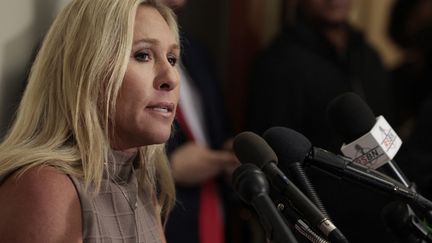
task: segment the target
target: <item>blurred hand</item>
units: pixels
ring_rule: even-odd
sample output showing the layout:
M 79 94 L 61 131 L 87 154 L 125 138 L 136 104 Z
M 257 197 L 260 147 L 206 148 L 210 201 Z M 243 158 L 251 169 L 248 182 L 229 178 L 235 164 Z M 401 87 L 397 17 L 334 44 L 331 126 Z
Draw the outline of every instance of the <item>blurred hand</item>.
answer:
M 170 158 L 173 176 L 175 181 L 180 184 L 187 185 L 196 185 L 218 176 L 222 173 L 234 169 L 230 169 L 237 160 L 235 156 L 232 152 L 223 150 L 212 150 L 205 146 L 199 145 L 192 142 L 188 142 L 178 148 L 172 153 Z
M 233 149 L 233 139 L 231 138 L 224 142 L 223 147 L 224 150 L 231 153 L 232 155 L 232 160 L 225 166 L 224 171 L 225 174 L 228 178 L 230 180 L 233 173 L 236 168 L 241 165 L 240 161 L 238 159 L 235 155 Z

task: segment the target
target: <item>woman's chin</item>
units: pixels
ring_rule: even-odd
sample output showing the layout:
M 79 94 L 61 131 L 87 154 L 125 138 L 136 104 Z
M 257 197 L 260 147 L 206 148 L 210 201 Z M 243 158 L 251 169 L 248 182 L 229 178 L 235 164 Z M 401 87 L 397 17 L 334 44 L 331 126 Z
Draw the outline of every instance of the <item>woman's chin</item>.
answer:
M 162 144 L 166 142 L 167 142 L 171 135 L 171 129 L 170 129 L 166 131 L 159 130 L 158 132 L 154 133 L 151 134 L 146 137 L 147 138 L 143 145 L 149 145 Z
M 171 129 L 165 130 L 167 129 L 161 129 L 157 131 L 137 132 L 133 134 L 129 133 L 127 136 L 126 134 L 121 137 L 121 139 L 117 139 L 112 145 L 113 149 L 118 150 L 127 150 L 143 146 L 163 144 L 170 138 L 171 133 Z

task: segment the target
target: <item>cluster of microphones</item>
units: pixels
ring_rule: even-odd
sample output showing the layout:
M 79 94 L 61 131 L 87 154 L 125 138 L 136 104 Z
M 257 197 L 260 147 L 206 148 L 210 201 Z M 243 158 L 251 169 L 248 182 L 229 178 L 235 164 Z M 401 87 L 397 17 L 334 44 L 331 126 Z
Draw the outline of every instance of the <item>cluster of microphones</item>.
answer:
M 333 100 L 328 107 L 328 116 L 336 131 L 344 141 L 341 151 L 343 155 L 338 155 L 312 145 L 308 139 L 297 131 L 283 127 L 271 127 L 260 136 L 252 132 L 244 132 L 237 135 L 234 140 L 234 152 L 242 164 L 233 174 L 233 187 L 243 201 L 253 206 L 266 233 L 267 239 L 276 243 L 296 243 L 300 234 L 302 241 L 342 243 L 349 241 L 332 222 L 303 169 L 305 167 L 313 167 L 333 176 L 383 192 L 394 197 L 397 201 L 385 207 L 383 215 L 387 225 L 403 242 L 415 243 L 432 242 L 432 236 L 427 224 L 432 224 L 432 202 L 419 194 L 392 159 L 400 148 L 402 141 L 382 116 L 376 117 L 366 103 L 354 93 L 345 93 Z M 388 168 L 392 175 L 376 170 L 382 166 Z M 278 194 L 270 193 L 275 190 Z

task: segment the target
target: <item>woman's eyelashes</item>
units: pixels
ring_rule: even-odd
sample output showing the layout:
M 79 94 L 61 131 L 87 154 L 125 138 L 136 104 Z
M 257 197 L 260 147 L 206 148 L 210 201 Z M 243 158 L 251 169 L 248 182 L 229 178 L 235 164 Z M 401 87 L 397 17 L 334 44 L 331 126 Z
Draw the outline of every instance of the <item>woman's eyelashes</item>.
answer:
M 151 60 L 151 55 L 149 51 L 139 51 L 134 54 L 134 56 L 135 60 L 139 62 L 147 62 Z
M 175 54 L 169 54 L 167 57 L 168 62 L 173 66 L 175 66 L 177 62 L 178 58 Z
M 151 51 L 145 51 L 141 50 L 143 51 L 139 51 L 134 54 L 134 59 L 139 62 L 147 62 L 152 60 L 153 58 Z M 176 65 L 178 60 L 178 56 L 177 55 L 173 53 L 169 53 L 166 57 L 171 66 L 175 66 Z

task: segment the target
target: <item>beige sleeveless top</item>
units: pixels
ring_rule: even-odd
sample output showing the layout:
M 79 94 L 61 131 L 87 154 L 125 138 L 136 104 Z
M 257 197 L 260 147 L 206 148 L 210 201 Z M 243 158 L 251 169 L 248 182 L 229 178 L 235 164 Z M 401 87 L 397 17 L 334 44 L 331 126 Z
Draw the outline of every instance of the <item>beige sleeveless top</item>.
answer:
M 100 192 L 93 197 L 84 190 L 84 183 L 80 178 L 70 177 L 78 193 L 82 211 L 83 227 L 83 241 L 86 243 L 133 243 L 141 242 L 148 243 L 160 243 L 165 241 L 161 224 L 156 213 L 154 195 L 150 195 L 142 190 L 138 190 L 138 184 L 133 165 L 137 153 L 129 153 L 114 151 L 106 164 L 109 171 L 109 178 L 105 172 Z M 90 186 L 89 191 L 95 189 Z

